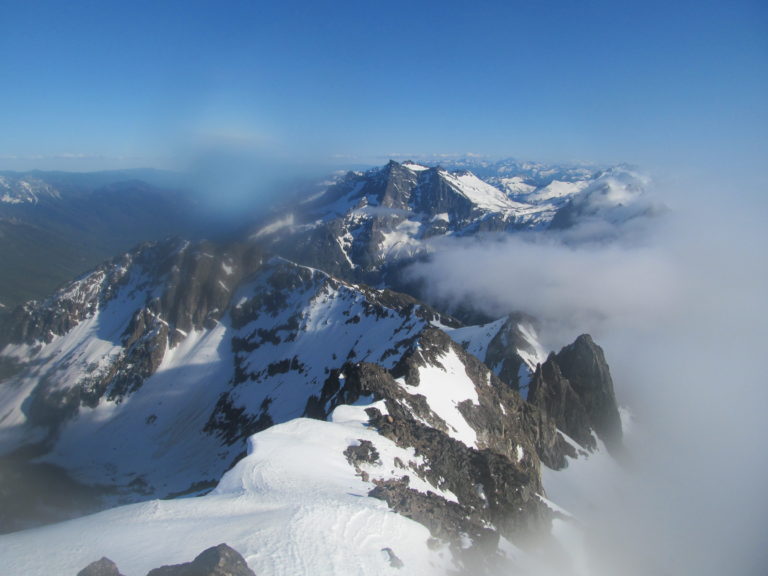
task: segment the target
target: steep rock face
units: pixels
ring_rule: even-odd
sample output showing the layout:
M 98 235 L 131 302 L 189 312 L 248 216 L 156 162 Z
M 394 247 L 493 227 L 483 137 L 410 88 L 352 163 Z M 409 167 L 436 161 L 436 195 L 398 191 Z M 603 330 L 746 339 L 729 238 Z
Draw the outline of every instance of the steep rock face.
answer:
M 622 430 L 612 380 L 602 349 L 594 343 L 589 335 L 580 335 L 573 344 L 565 347 L 557 354 L 551 354 L 545 363 L 538 367 L 531 382 L 528 401 L 537 406 L 556 422 L 557 427 L 585 448 L 592 449 L 596 447 L 593 430 L 610 451 L 615 451 L 621 446 Z
M 108 301 L 114 293 L 114 287 L 119 286 L 123 279 L 131 262 L 131 257 L 124 254 L 80 279 L 69 283 L 44 302 L 30 302 L 13 310 L 8 319 L 0 330 L 0 347 L 10 343 L 25 343 L 32 344 L 37 341 L 50 342 L 55 336 L 64 334 L 76 326 L 79 322 L 93 314 L 101 303 Z
M 435 487 L 435 494 L 411 488 L 408 476 L 377 481 L 371 495 L 384 500 L 396 511 L 426 525 L 436 537 L 448 540 L 457 550 L 461 549 L 462 534 L 469 537 L 475 551 L 495 549 L 500 535 L 516 541 L 522 534 L 547 528 L 550 514 L 537 495 L 542 494 L 537 453 L 538 432 L 533 431 L 536 409 L 530 406 L 513 390 L 498 379 L 486 366 L 464 351 L 439 329 L 427 328 L 391 372 L 370 363 L 350 363 L 343 367 L 343 385 L 330 401 L 356 402 L 362 397 L 372 397 L 377 404 L 367 409 L 371 426 L 400 447 L 412 449 L 421 464 L 406 471 Z M 365 464 L 376 460 L 375 446 L 360 445 L 349 451 L 348 458 L 363 474 L 372 469 Z
M 244 453 L 246 439 L 255 432 L 302 415 L 325 419 L 330 412 L 328 394 L 337 386 L 341 367 L 354 359 L 392 368 L 429 323 L 456 324 L 407 295 L 346 283 L 319 271 L 276 258 L 261 264 L 258 249 L 175 244 L 171 247 L 146 247 L 122 260 L 127 262 L 118 282 L 109 284 L 98 271 L 86 279 L 100 278 L 89 290 L 74 282 L 71 291 L 81 295 L 82 314 L 69 317 L 74 326 L 58 335 L 33 322 L 39 310 L 66 310 L 66 304 L 53 299 L 31 307 L 34 330 L 26 335 L 48 333 L 51 341 L 9 344 L 0 354 L 11 369 L 5 377 L 12 385 L 0 387 L 0 402 L 5 410 L 0 427 L 0 452 L 6 455 L 23 448 L 59 466 L 80 483 L 116 486 L 119 502 L 210 490 L 222 473 Z M 249 268 L 256 272 L 242 280 Z M 131 457 L 115 459 L 116 452 Z M 181 274 L 190 275 L 185 286 Z
M 579 397 L 592 426 L 598 436 L 610 450 L 619 448 L 622 440 L 622 431 L 612 379 L 602 348 L 594 343 L 591 337 L 585 334 L 578 337 L 573 344 L 565 347 L 557 354 L 557 362 L 563 374 L 569 381 L 573 389 Z
M 579 395 L 574 391 L 569 381 L 563 376 L 554 354 L 552 354 L 545 363 L 538 367 L 531 382 L 528 401 L 532 404 L 541 408 L 556 423 L 557 427 L 585 448 L 594 449 L 596 445 L 592 432 L 591 422 Z
M 597 446 L 593 432 L 612 450 L 621 445 L 621 425 L 609 369 L 602 351 L 588 335 L 582 335 L 572 344 L 563 348 L 559 353 L 546 355 L 536 333 L 534 320 L 522 314 L 512 315 L 487 324 L 449 329 L 448 334 L 467 351 L 482 359 L 502 381 L 526 398 L 530 406 L 541 410 L 531 411 L 531 429 L 536 435 L 536 445 L 539 456 L 550 468 L 559 469 L 566 465 L 565 456 L 575 457 L 577 452 L 556 430 L 561 430 L 583 447 L 592 450 Z
M 523 397 L 527 397 L 529 382 L 537 365 L 545 360 L 545 352 L 538 339 L 533 318 L 520 313 L 513 313 L 506 317 L 486 324 L 449 330 L 449 335 L 469 352 L 484 361 L 502 381 L 521 393 Z
M 415 211 L 426 214 L 433 218 L 440 214 L 447 214 L 448 218 L 444 221 L 449 229 L 468 225 L 473 215 L 477 215 L 479 211 L 469 198 L 457 192 L 457 187 L 446 177 L 446 173 L 439 168 L 432 168 L 424 172 L 420 179 L 420 186 L 415 190 L 413 207 Z
M 466 171 L 451 173 L 439 167 L 429 168 L 408 162 L 401 164 L 391 160 L 386 166 L 363 173 L 348 173 L 319 196 L 291 209 L 290 217 L 283 216 L 270 224 L 255 231 L 254 236 L 267 243 L 270 249 L 292 260 L 316 267 L 350 280 L 379 284 L 396 262 L 413 258 L 424 253 L 427 239 L 448 235 L 469 235 L 484 232 L 497 232 L 539 226 L 540 209 L 535 206 L 513 201 L 503 192 Z
M 389 161 L 361 191 L 361 196 L 366 195 L 374 198 L 376 204 L 386 208 L 399 209 L 407 209 L 410 202 L 413 188 L 417 185 L 418 179 L 417 174 L 395 161 Z
M 54 337 L 64 335 L 84 320 L 93 316 L 120 293 L 134 305 L 138 316 L 123 337 L 128 346 L 147 322 L 147 314 L 158 316 L 172 329 L 171 342 L 177 342 L 180 334 L 216 321 L 226 310 L 230 297 L 230 287 L 237 285 L 243 276 L 251 274 L 261 262 L 261 253 L 252 245 L 231 245 L 224 248 L 205 241 L 193 245 L 177 238 L 166 242 L 145 244 L 133 251 L 120 256 L 58 290 L 54 295 L 42 302 L 30 302 L 14 310 L 0 337 L 0 347 L 10 343 L 49 343 Z
M 469 537 L 472 550 L 495 549 L 501 535 L 515 541 L 523 532 L 547 530 L 550 514 L 541 499 L 540 461 L 557 469 L 572 450 L 556 429 L 564 419 L 547 397 L 537 392 L 532 403 L 443 331 L 457 323 L 406 295 L 353 284 L 276 257 L 264 262 L 257 248 L 177 243 L 126 256 L 123 267 L 108 266 L 89 284 L 73 284 L 60 303 L 54 299 L 31 312 L 50 310 L 55 318 L 73 301 L 72 328 L 57 334 L 45 320 L 27 322 L 29 342 L 10 345 L 11 354 L 32 352 L 33 361 L 21 369 L 20 381 L 32 391 L 14 398 L 18 421 L 7 418 L 0 428 L 3 443 L 20 427 L 55 422 L 41 450 L 51 462 L 67 467 L 78 480 L 92 483 L 97 480 L 131 491 L 126 500 L 204 492 L 239 458 L 249 435 L 302 416 L 327 420 L 341 405 L 368 404 L 368 424 L 384 439 L 415 455 L 392 465 L 403 474 L 373 475 L 379 447 L 371 438 L 350 449 L 346 459 L 355 470 L 372 478 L 370 494 L 387 502 L 395 510 L 428 526 L 433 533 L 461 551 Z M 538 352 L 526 332 L 524 317 L 505 318 L 484 341 L 499 374 L 515 374 L 505 363 L 516 356 L 527 364 Z M 581 392 L 588 398 L 591 378 L 602 373 L 581 359 L 587 352 L 596 353 L 587 341 L 561 353 Z M 558 407 L 583 402 L 571 383 Z M 558 378 L 543 370 L 539 387 Z M 563 396 L 564 385 L 555 389 L 555 400 Z M 111 271 L 119 278 L 114 282 L 105 281 Z M 115 461 L 114 452 L 131 455 Z
M 273 259 L 262 272 L 239 289 L 230 315 L 233 331 L 234 375 L 230 388 L 221 395 L 205 429 L 230 444 L 241 443 L 251 434 L 275 423 L 301 416 L 326 418 L 339 401 L 330 395 L 339 388 L 340 367 L 352 360 L 373 362 L 390 368 L 409 347 L 419 332 L 433 320 L 453 322 L 407 296 L 346 283 L 313 269 L 303 267 L 281 259 Z
M 528 386 L 530 365 L 538 358 L 539 352 L 536 341 L 531 338 L 532 328 L 532 319 L 527 318 L 520 314 L 509 315 L 509 317 L 495 337 L 490 341 L 484 361 L 490 366 L 495 368 L 499 377 L 526 396 Z
M 16 309 L 5 329 L 0 351 L 7 358 L 35 357 L 32 379 L 34 383 L 25 411 L 28 422 L 34 426 L 48 427 L 54 435 L 60 425 L 83 407 L 95 408 L 103 398 L 118 402 L 141 387 L 146 379 L 156 372 L 168 350 L 179 344 L 189 332 L 213 327 L 227 310 L 233 289 L 244 275 L 250 273 L 260 265 L 261 257 L 257 248 L 235 245 L 224 248 L 205 242 L 194 245 L 178 239 L 162 243 L 144 245 L 103 265 L 80 279 L 70 283 L 43 302 L 31 302 Z

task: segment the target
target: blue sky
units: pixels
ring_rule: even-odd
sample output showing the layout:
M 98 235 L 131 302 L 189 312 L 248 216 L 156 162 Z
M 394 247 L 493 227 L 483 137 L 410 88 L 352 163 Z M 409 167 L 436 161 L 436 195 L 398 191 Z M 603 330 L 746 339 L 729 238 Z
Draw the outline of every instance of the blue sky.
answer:
M 78 169 L 166 165 L 193 149 L 223 143 L 287 153 L 374 163 L 391 155 L 477 154 L 561 161 L 631 162 L 650 165 L 675 160 L 708 163 L 725 160 L 749 166 L 765 161 L 768 141 L 768 6 L 764 1 L 605 2 L 601 1 L 352 2 L 170 1 L 0 1 L 0 169 L 49 168 Z

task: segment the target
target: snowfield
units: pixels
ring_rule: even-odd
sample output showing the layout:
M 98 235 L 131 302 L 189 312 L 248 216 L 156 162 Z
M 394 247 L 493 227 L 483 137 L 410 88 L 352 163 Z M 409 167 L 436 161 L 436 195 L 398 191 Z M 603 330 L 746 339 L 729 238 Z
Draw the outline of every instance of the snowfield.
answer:
M 333 575 L 444 574 L 454 565 L 448 548 L 426 545 L 430 535 L 426 527 L 391 511 L 385 502 L 366 496 L 373 485 L 357 476 L 342 452 L 360 439 L 373 440 L 382 454 L 382 474 L 391 474 L 387 463 L 404 451 L 372 431 L 365 429 L 353 407 L 344 407 L 346 414 L 340 414 L 335 422 L 299 419 L 275 426 L 250 438 L 249 455 L 224 476 L 214 492 L 203 497 L 163 501 L 159 500 L 121 507 L 71 521 L 0 537 L 0 565 L 4 576 L 41 576 L 53 573 L 75 575 L 81 568 L 105 555 L 114 561 L 125 576 L 143 576 L 151 569 L 166 564 L 188 562 L 206 548 L 225 542 L 240 552 L 257 575 Z M 405 571 L 390 565 L 387 547 L 403 562 Z

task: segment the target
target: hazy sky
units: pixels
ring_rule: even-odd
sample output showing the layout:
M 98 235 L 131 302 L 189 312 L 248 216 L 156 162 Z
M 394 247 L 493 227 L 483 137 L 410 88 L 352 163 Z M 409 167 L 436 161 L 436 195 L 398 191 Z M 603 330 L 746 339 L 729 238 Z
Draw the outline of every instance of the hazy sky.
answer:
M 601 0 L 388 2 L 138 1 L 72 1 L 0 0 L 0 169 L 47 168 L 89 169 L 123 166 L 162 166 L 198 142 L 223 141 L 256 145 L 275 150 L 374 161 L 393 155 L 471 153 L 548 160 L 628 161 L 648 165 L 691 158 L 707 164 L 720 159 L 754 166 L 765 159 L 768 137 L 768 5 L 763 0 L 610 2 Z

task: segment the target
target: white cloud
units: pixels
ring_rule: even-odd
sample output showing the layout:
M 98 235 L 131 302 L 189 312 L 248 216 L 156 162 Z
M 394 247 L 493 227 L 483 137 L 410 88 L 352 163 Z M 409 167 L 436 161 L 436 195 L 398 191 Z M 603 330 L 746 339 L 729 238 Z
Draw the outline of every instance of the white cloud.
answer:
M 562 241 L 544 237 L 473 240 L 460 239 L 437 245 L 430 261 L 411 268 L 411 274 L 424 280 L 429 295 L 456 303 L 468 300 L 495 316 L 513 310 L 529 311 L 543 319 L 553 348 L 583 331 L 590 331 L 606 351 L 620 402 L 628 403 L 637 414 L 639 431 L 632 446 L 633 468 L 640 482 L 635 493 L 601 521 L 608 524 L 603 531 L 630 544 L 630 554 L 651 555 L 664 561 L 670 574 L 709 576 L 764 573 L 768 554 L 763 543 L 768 530 L 768 450 L 764 447 L 768 434 L 768 372 L 764 358 L 768 339 L 768 258 L 768 232 L 764 224 L 765 202 L 755 191 L 727 182 L 716 184 L 702 180 L 666 194 L 677 210 L 651 229 L 635 227 L 629 237 L 612 243 Z
M 599 331 L 605 322 L 632 322 L 648 324 L 659 320 L 679 296 L 677 273 L 669 256 L 651 247 L 632 247 L 619 244 L 564 244 L 557 238 L 542 236 L 507 236 L 449 240 L 433 245 L 434 253 L 428 262 L 414 266 L 408 273 L 425 282 L 431 298 L 457 304 L 468 302 L 491 316 L 500 316 L 511 311 L 526 311 L 544 322 L 568 330 Z

